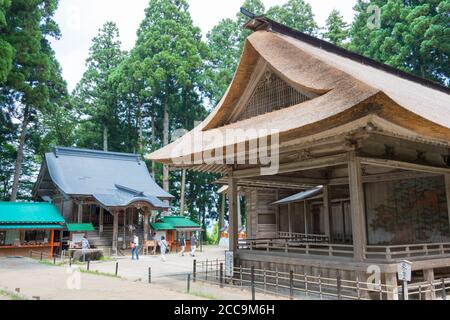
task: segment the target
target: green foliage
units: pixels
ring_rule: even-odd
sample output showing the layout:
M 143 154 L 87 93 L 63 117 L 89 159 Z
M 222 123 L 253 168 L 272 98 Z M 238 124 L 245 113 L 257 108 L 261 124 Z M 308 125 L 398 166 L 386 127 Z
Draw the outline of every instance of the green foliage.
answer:
M 317 34 L 318 27 L 314 19 L 314 15 L 311 7 L 308 3 L 303 0 L 290 0 L 282 6 L 275 6 L 269 9 L 267 13 L 268 17 L 276 21 L 284 24 L 290 27 L 308 34 L 313 35 Z
M 89 148 L 122 151 L 121 149 L 119 113 L 119 99 L 111 78 L 117 68 L 123 60 L 124 54 L 120 48 L 121 44 L 119 40 L 119 30 L 114 22 L 106 22 L 99 30 L 98 34 L 92 41 L 86 65 L 87 68 L 81 80 L 77 85 L 74 94 L 74 100 L 76 107 L 82 118 L 86 120 L 81 123 L 78 134 L 79 138 L 77 145 Z
M 349 25 L 344 21 L 343 17 L 338 10 L 333 10 L 327 18 L 326 23 L 325 32 L 322 33 L 323 38 L 328 41 L 337 45 L 342 46 L 349 36 Z
M 28 197 L 36 167 L 34 161 L 42 146 L 40 131 L 42 127 L 41 118 L 52 117 L 55 110 L 59 108 L 63 99 L 67 98 L 66 85 L 61 76 L 61 71 L 50 46 L 49 37 L 59 38 L 60 34 L 59 28 L 52 18 L 58 4 L 58 0 L 20 0 L 8 1 L 2 0 L 0 4 L 0 90 L 1 94 L 0 105 L 5 137 L 1 140 L 2 156 L 1 174 L 2 178 L 2 197 L 6 197 L 10 193 L 14 195 L 10 199 L 15 200 L 17 193 L 22 197 Z M 16 119 L 15 124 L 11 124 L 12 118 Z
M 349 49 L 388 64 L 392 66 L 444 84 L 449 84 L 450 64 L 449 60 L 450 46 L 450 0 L 419 1 L 381 0 L 364 1 L 359 0 L 354 8 L 357 14 L 351 30 L 351 41 Z M 369 28 L 367 22 L 374 13 L 369 10 L 369 5 L 377 5 L 381 11 L 380 28 Z
M 207 244 L 215 245 L 219 243 L 219 238 L 220 234 L 219 230 L 218 223 L 215 223 L 213 226 L 212 231 L 211 233 L 207 233 L 207 238 L 206 240 Z

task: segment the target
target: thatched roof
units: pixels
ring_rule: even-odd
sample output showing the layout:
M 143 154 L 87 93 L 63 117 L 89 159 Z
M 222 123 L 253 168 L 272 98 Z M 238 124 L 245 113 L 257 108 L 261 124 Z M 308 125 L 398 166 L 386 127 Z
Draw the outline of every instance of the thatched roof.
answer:
M 195 129 L 177 141 L 147 156 L 147 158 L 164 163 L 172 163 L 174 156 L 188 156 L 198 152 L 203 152 L 226 146 L 225 141 L 218 141 L 213 138 L 217 132 L 224 134 L 227 129 L 251 128 L 272 130 L 279 129 L 281 142 L 310 136 L 326 130 L 348 124 L 370 114 L 415 135 L 450 145 L 450 94 L 448 89 L 413 76 L 407 76 L 403 71 L 393 72 L 393 68 L 371 64 L 366 64 L 364 60 L 356 60 L 349 54 L 343 54 L 344 49 L 328 50 L 321 48 L 321 39 L 317 44 L 310 41 L 311 37 L 303 39 L 288 33 L 281 34 L 273 29 L 269 31 L 260 29 L 247 38 L 241 60 L 233 80 L 223 98 L 211 114 Z M 263 114 L 241 121 L 230 123 L 230 117 L 245 94 L 254 75 L 261 68 L 265 68 L 273 72 L 291 86 L 297 89 L 318 95 L 315 98 L 287 108 Z M 194 150 L 183 150 L 183 145 L 192 144 L 193 136 L 202 132 L 204 146 Z M 197 142 L 195 146 L 201 145 Z

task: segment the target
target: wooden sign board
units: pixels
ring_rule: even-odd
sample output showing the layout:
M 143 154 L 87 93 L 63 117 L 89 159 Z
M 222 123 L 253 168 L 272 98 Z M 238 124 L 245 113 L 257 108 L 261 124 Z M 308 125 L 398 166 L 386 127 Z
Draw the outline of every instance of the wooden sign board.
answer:
M 397 266 L 398 278 L 401 281 L 411 281 L 412 264 L 411 262 L 406 260 L 401 260 L 403 261 L 399 262 Z
M 225 276 L 227 277 L 231 277 L 233 276 L 234 264 L 234 256 L 232 251 L 226 251 L 225 254 Z

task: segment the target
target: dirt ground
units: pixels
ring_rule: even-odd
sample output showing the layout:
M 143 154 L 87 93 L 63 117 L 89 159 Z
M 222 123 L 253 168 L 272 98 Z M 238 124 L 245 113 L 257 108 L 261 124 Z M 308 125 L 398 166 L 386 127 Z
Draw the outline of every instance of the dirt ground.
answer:
M 79 269 L 86 269 L 86 265 L 74 265 L 72 269 L 67 266 L 56 266 L 44 264 L 28 258 L 0 258 L 0 299 L 17 299 L 18 297 L 5 293 L 14 293 L 17 287 L 20 291 L 19 298 L 49 300 L 182 300 L 212 299 L 225 300 L 247 300 L 251 298 L 248 291 L 235 288 L 221 288 L 217 285 L 209 284 L 199 281 L 195 283 L 190 282 L 190 292 L 187 294 L 187 274 L 192 271 L 193 258 L 188 256 L 168 255 L 166 262 L 161 261 L 160 257 L 142 257 L 139 261 L 133 260 L 129 257 L 122 257 L 117 260 L 91 263 L 90 268 L 91 272 L 99 271 L 103 275 L 80 272 Z M 216 247 L 205 247 L 203 253 L 198 253 L 196 259 L 203 260 L 223 259 L 224 251 Z M 279 299 L 269 295 L 257 294 L 256 299 Z M 119 278 L 113 277 L 116 262 L 119 262 Z M 152 267 L 152 283 L 148 283 L 148 267 Z

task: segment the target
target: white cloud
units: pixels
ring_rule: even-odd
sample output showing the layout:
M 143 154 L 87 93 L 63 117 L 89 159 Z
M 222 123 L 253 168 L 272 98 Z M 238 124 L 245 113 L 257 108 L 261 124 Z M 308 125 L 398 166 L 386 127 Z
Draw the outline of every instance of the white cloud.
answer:
M 144 10 L 147 6 L 149 0 L 60 0 L 59 8 L 56 14 L 55 18 L 59 25 L 62 32 L 62 39 L 52 43 L 63 69 L 63 75 L 67 82 L 71 91 L 80 79 L 85 69 L 84 65 L 92 39 L 97 33 L 99 28 L 108 20 L 116 22 L 119 27 L 123 49 L 130 50 L 134 45 L 136 38 L 136 32 L 144 16 Z M 195 25 L 201 28 L 204 35 L 218 22 L 224 18 L 234 18 L 244 0 L 188 0 L 192 17 Z M 334 8 L 339 9 L 347 21 L 351 23 L 353 16 L 352 8 L 356 0 L 327 1 L 321 0 L 306 0 L 311 4 L 318 23 L 323 26 L 327 16 Z M 267 8 L 285 3 L 285 0 L 263 0 Z

